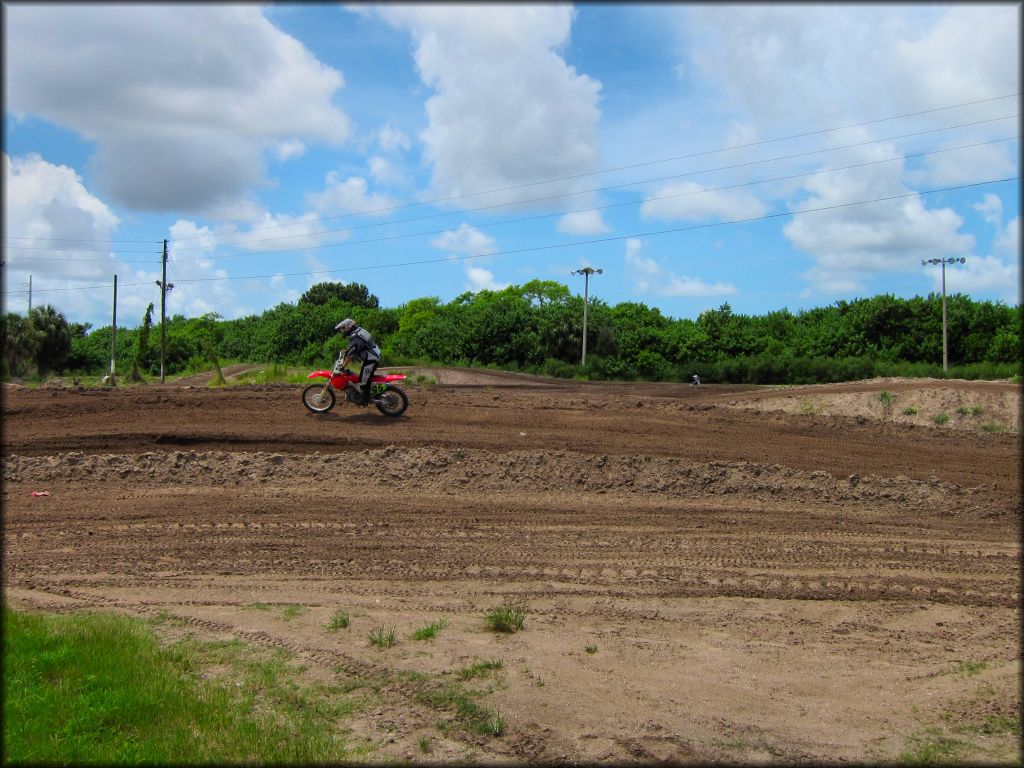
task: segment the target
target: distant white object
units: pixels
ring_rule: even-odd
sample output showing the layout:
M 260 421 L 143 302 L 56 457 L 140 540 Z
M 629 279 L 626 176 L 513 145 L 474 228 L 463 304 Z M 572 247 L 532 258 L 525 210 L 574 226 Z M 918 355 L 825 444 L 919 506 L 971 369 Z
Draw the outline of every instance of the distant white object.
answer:
M 692 377 L 692 386 L 700 386 L 701 382 L 698 375 L 694 374 Z

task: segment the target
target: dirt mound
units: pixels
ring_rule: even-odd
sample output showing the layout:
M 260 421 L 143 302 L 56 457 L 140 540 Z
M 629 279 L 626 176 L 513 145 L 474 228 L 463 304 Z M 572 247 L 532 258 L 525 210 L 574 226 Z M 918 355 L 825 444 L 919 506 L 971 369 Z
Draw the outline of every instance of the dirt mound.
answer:
M 967 488 L 932 477 L 929 481 L 857 475 L 839 479 L 824 471 L 807 472 L 776 465 L 721 462 L 703 464 L 643 455 L 607 455 L 591 456 L 564 451 L 515 451 L 496 453 L 477 450 L 405 448 L 389 446 L 382 449 L 336 454 L 302 454 L 175 451 L 166 453 L 147 452 L 137 456 L 69 452 L 45 457 L 7 456 L 2 472 L 5 482 L 40 484 L 52 480 L 101 483 L 115 478 L 157 484 L 238 485 L 322 480 L 336 476 L 373 478 L 395 490 L 435 492 L 456 487 L 472 493 L 540 493 L 572 491 L 694 499 L 733 495 L 752 500 L 779 500 L 863 504 L 886 500 L 949 515 L 965 513 L 1012 514 L 1013 510 L 992 502 L 986 486 Z
M 914 380 L 883 378 L 841 385 L 812 385 L 782 389 L 745 398 L 740 397 L 723 402 L 726 407 L 743 408 L 759 412 L 780 412 L 805 416 L 840 416 L 902 425 L 988 432 L 1012 431 L 1019 432 L 1021 428 L 1021 386 L 1005 382 L 975 382 L 929 379 Z

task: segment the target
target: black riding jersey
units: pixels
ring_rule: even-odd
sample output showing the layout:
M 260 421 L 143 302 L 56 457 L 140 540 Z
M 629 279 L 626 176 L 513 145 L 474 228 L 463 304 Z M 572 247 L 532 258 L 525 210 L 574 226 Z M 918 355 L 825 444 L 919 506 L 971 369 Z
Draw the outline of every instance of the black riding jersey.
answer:
M 381 353 L 379 346 L 375 343 L 371 335 L 364 329 L 357 326 L 348 337 L 349 341 L 346 355 L 364 362 L 379 362 Z

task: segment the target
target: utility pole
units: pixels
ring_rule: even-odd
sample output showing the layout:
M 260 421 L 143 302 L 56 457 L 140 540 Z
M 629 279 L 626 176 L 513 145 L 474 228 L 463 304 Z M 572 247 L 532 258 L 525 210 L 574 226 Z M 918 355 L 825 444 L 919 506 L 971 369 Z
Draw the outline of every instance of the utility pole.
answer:
M 943 368 L 944 372 L 948 372 L 948 355 L 947 322 L 946 280 L 945 278 L 946 268 L 946 264 L 965 263 L 966 259 L 963 257 L 951 257 L 946 259 L 936 258 L 921 261 L 922 266 L 929 264 L 941 264 L 942 274 L 941 282 L 942 286 L 942 322 L 943 344 Z
M 165 378 L 166 334 L 166 294 L 175 286 L 167 283 L 166 274 L 168 255 L 167 246 L 169 242 L 165 239 L 163 240 L 162 263 L 162 280 L 155 283 L 161 288 L 161 347 L 160 370 L 160 382 L 164 384 Z
M 589 276 L 593 274 L 603 274 L 603 269 L 596 269 L 589 267 L 571 271 L 571 274 L 583 274 L 585 278 L 584 311 L 583 320 L 583 331 L 582 350 L 581 367 L 585 367 L 587 346 L 587 332 Z
M 32 308 L 32 277 L 30 274 L 29 278 L 28 289 L 28 311 L 30 315 Z
M 112 386 L 116 385 L 115 371 L 116 367 L 116 344 L 117 328 L 116 321 L 117 299 L 117 276 L 115 273 L 113 283 L 113 304 L 112 331 L 111 356 L 109 381 Z

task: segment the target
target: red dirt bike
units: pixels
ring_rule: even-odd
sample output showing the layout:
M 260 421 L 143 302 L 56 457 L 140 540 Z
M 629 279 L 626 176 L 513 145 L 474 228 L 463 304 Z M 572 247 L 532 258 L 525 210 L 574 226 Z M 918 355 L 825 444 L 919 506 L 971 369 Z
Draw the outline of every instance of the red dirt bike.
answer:
M 308 379 L 325 379 L 325 381 L 312 384 L 303 389 L 302 400 L 306 408 L 315 413 L 325 413 L 331 410 L 336 402 L 335 390 L 342 392 L 347 402 L 358 404 L 360 396 L 360 375 L 340 366 L 340 359 L 332 371 L 321 370 L 310 373 Z M 404 374 L 374 375 L 371 381 L 370 401 L 382 414 L 392 417 L 400 417 L 408 408 L 408 399 L 404 391 L 395 386 L 393 382 L 407 378 Z

